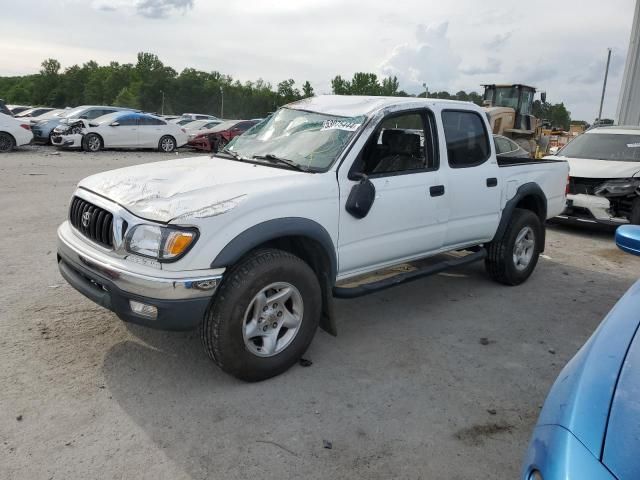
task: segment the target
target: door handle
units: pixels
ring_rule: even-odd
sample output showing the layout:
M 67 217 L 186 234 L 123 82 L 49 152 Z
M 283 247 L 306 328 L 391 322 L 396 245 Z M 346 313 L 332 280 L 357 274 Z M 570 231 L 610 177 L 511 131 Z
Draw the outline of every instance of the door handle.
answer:
M 497 178 L 493 177 L 486 179 L 486 183 L 487 187 L 496 187 L 498 183 Z
M 444 195 L 445 191 L 445 189 L 444 185 L 435 185 L 437 186 L 432 186 L 429 188 L 430 196 L 435 197 Z

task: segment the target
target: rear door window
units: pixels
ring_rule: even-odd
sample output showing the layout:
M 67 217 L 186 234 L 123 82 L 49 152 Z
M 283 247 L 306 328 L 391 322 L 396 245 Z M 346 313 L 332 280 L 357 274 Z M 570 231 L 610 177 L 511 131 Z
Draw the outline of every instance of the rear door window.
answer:
M 449 165 L 453 168 L 461 168 L 477 166 L 485 162 L 490 156 L 490 147 L 487 133 L 483 119 L 478 113 L 470 111 L 456 110 L 446 110 L 442 112 L 443 127 L 445 135 Z

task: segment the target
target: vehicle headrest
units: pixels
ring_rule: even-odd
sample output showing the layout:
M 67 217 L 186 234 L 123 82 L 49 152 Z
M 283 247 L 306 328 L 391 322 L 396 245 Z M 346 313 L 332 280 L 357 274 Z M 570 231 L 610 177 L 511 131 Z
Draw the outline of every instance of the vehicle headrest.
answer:
M 395 133 L 389 137 L 389 153 L 399 155 L 408 155 L 419 156 L 420 146 L 420 136 L 417 134 L 411 134 L 400 131 L 395 131 Z

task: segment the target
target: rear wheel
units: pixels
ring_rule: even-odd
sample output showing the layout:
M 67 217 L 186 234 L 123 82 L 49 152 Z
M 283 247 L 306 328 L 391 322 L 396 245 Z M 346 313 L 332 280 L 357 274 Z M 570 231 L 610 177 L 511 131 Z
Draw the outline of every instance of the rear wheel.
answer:
M 5 153 L 9 152 L 15 148 L 16 143 L 13 137 L 9 134 L 4 132 L 0 132 L 0 153 Z
M 539 217 L 529 210 L 514 209 L 511 219 L 502 237 L 490 243 L 487 248 L 488 255 L 485 261 L 486 270 L 494 280 L 507 285 L 518 285 L 527 280 L 535 268 L 539 257 L 543 235 L 543 229 Z
M 84 137 L 83 142 L 83 149 L 90 152 L 96 152 L 100 151 L 103 147 L 103 143 L 100 136 L 94 133 L 89 133 Z
M 177 147 L 176 145 L 176 141 L 171 135 L 166 135 L 160 138 L 158 149 L 163 152 L 168 153 L 175 151 Z
M 253 252 L 228 272 L 203 321 L 201 328 L 201 336 L 205 350 L 213 361 L 227 373 L 246 381 L 260 381 L 282 373 L 298 361 L 310 344 L 318 325 L 322 306 L 319 283 L 312 269 L 300 258 L 280 250 L 270 249 Z

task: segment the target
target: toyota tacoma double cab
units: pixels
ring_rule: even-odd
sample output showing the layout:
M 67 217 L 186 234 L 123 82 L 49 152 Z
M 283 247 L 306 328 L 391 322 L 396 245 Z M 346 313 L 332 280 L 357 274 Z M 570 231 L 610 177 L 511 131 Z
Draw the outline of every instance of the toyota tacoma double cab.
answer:
M 286 105 L 210 157 L 187 158 L 135 166 L 93 175 L 80 182 L 71 199 L 67 219 L 58 229 L 58 266 L 63 277 L 81 293 L 129 322 L 169 330 L 199 328 L 204 348 L 213 361 L 228 373 L 248 381 L 263 380 L 285 371 L 303 356 L 319 326 L 335 336 L 334 297 L 349 298 L 370 293 L 463 264 L 484 260 L 489 276 L 505 285 L 519 285 L 530 276 L 545 245 L 545 220 L 561 213 L 565 206 L 568 169 L 566 161 L 497 157 L 484 111 L 471 103 L 427 99 L 328 95 L 310 98 Z

